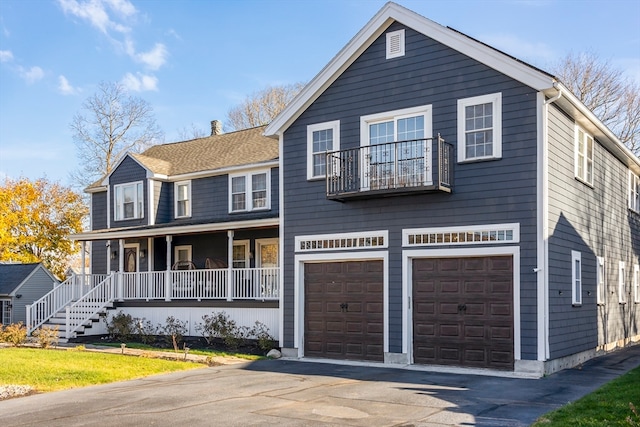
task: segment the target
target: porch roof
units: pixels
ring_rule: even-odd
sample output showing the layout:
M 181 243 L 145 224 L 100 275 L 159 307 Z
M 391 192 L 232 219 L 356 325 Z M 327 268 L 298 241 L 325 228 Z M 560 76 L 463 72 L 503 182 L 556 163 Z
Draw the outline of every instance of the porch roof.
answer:
M 96 230 L 81 233 L 73 234 L 69 236 L 72 240 L 79 241 L 86 241 L 150 237 L 196 233 L 254 228 L 274 227 L 279 225 L 279 217 L 257 219 L 220 222 L 193 223 L 189 224 L 176 225 L 172 223 L 147 226 L 116 228 Z

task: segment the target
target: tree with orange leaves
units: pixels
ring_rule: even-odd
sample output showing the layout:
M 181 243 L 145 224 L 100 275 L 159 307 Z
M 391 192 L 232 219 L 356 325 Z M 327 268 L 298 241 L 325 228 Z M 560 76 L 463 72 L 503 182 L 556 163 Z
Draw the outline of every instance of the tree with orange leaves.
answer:
M 41 262 L 59 278 L 63 278 L 71 257 L 80 250 L 78 244 L 71 241 L 68 236 L 82 231 L 84 219 L 89 212 L 81 196 L 69 188 L 43 178 L 34 181 L 24 178 L 13 180 L 7 178 L 0 188 L 0 261 L 31 262 Z

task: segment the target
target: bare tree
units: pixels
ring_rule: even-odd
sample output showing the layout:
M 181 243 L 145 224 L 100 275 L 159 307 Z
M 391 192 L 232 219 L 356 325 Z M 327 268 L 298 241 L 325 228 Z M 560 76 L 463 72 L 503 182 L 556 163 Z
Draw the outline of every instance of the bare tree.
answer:
M 640 85 L 625 77 L 623 71 L 612 66 L 609 61 L 604 61 L 595 53 L 584 53 L 579 55 L 569 54 L 554 67 L 554 72 L 562 82 L 588 108 L 636 155 L 640 154 Z
M 178 137 L 180 141 L 187 140 L 202 138 L 208 136 L 207 132 L 198 127 L 195 123 L 191 123 L 190 127 L 184 127 L 178 130 Z
M 264 125 L 270 123 L 288 104 L 300 91 L 304 87 L 305 83 L 296 83 L 294 84 L 268 87 L 249 96 L 241 103 L 228 111 L 225 126 L 230 130 L 239 130 Z
M 84 111 L 75 115 L 70 126 L 77 149 L 77 155 L 80 161 L 79 168 L 70 175 L 74 181 L 83 186 L 89 185 L 110 172 L 118 160 L 127 152 L 140 152 L 152 144 L 160 142 L 163 135 L 156 123 L 151 105 L 142 99 L 130 95 L 120 83 L 103 82 L 99 86 L 97 92 L 86 100 L 82 106 Z

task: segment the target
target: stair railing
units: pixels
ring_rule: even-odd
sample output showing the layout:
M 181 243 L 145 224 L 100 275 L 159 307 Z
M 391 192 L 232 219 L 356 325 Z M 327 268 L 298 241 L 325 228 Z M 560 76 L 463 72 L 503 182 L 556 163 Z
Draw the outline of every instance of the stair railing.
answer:
M 114 301 L 116 294 L 116 273 L 114 272 L 72 304 L 66 307 L 66 319 L 65 338 L 68 339 L 72 338 L 77 330 L 95 315 L 97 314 L 110 303 Z

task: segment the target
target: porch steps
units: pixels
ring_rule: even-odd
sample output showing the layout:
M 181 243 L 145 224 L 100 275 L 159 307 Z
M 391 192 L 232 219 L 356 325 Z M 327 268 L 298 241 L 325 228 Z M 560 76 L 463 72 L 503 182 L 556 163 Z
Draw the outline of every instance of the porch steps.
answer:
M 64 309 L 58 312 L 42 325 L 42 327 L 54 328 L 58 327 L 59 342 L 65 343 L 69 341 L 65 337 L 67 336 L 66 331 L 66 312 Z M 75 332 L 74 337 L 78 335 L 83 335 L 87 329 L 91 329 L 94 323 L 101 321 L 101 317 L 109 311 L 115 309 L 115 305 L 112 301 L 104 307 L 97 313 L 85 321 L 81 327 Z

